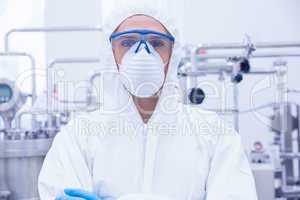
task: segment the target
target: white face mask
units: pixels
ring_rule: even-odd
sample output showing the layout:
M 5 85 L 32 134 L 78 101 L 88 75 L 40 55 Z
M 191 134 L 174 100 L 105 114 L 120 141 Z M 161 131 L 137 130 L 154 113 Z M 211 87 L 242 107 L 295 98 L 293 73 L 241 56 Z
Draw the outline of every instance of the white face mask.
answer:
M 150 53 L 145 49 L 145 43 L 140 45 L 144 45 L 139 48 L 138 52 L 135 52 L 139 44 L 134 44 L 136 45 L 132 46 L 124 56 L 122 62 L 119 66 L 119 72 L 121 76 L 121 80 L 127 90 L 133 95 L 139 97 L 148 97 L 152 96 L 159 91 L 163 84 L 165 76 L 164 72 L 164 68 L 165 64 L 164 64 L 162 59 L 158 53 L 154 50 L 150 44 L 146 44 L 149 47 Z

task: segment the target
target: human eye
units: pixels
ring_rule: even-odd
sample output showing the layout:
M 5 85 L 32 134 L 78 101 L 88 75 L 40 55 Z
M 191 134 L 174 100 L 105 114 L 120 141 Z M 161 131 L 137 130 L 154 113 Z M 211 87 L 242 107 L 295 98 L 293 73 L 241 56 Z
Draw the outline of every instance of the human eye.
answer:
M 125 39 L 121 41 L 122 48 L 123 47 L 129 47 L 133 46 L 136 42 L 136 40 L 132 39 Z
M 149 42 L 152 46 L 152 47 L 156 48 L 160 47 L 164 47 L 165 46 L 165 42 L 163 40 L 159 39 L 153 39 L 150 41 Z
M 137 42 L 137 38 L 132 36 L 125 36 L 121 38 L 120 37 L 122 47 L 127 47 L 125 48 L 131 47 Z

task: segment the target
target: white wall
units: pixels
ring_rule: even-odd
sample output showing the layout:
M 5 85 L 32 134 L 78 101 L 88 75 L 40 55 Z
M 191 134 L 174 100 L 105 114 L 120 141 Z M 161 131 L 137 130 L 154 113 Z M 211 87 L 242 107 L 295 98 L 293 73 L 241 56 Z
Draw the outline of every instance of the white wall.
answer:
M 25 1 L 11 0 L 1 0 L 0 7 L 0 46 L 1 52 L 4 48 L 4 37 L 5 33 L 11 29 L 16 28 L 32 26 L 42 26 L 44 22 L 44 1 L 30 0 Z M 1 77 L 4 77 L 12 79 L 20 80 L 19 84 L 18 84 L 21 89 L 26 92 L 30 92 L 31 85 L 30 74 L 31 74 L 28 59 L 20 58 L 12 58 L 2 57 L 0 60 L 0 67 Z M 44 40 L 43 35 L 23 34 L 17 33 L 11 37 L 11 47 L 10 45 L 12 51 L 24 51 L 33 55 L 36 59 L 37 66 L 40 68 L 43 66 L 45 55 Z M 40 76 L 38 79 L 40 84 L 42 79 Z M 37 87 L 41 91 L 42 87 Z
M 101 7 L 100 5 L 101 1 L 97 0 L 73 1 L 73 0 L 52 0 L 50 1 L 46 1 L 45 20 L 45 25 L 50 27 L 57 26 L 88 26 L 95 27 L 100 24 L 101 14 Z M 47 64 L 54 59 L 61 58 L 69 58 L 76 57 L 80 58 L 93 57 L 99 57 L 101 44 L 99 37 L 99 33 L 78 32 L 76 33 L 47 33 L 46 38 Z M 68 92 L 59 90 L 59 95 L 65 95 L 67 92 L 67 97 L 60 97 L 63 98 L 68 98 L 68 100 L 84 100 L 86 95 L 84 91 L 74 97 L 74 93 L 77 88 L 82 86 L 80 81 L 84 81 L 90 76 L 91 72 L 98 67 L 97 65 L 85 64 L 77 65 L 70 64 L 64 65 L 57 66 L 56 71 L 60 71 L 63 70 L 64 74 L 61 78 L 56 74 L 57 81 L 62 82 L 68 81 Z M 83 99 L 79 97 L 80 95 Z

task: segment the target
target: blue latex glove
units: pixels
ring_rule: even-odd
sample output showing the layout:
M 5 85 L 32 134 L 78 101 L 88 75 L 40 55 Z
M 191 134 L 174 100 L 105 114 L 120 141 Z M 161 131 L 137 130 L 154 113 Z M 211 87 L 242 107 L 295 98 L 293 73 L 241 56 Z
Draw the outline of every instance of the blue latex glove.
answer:
M 69 188 L 64 190 L 65 195 L 58 197 L 54 200 L 100 200 L 102 199 L 93 194 L 89 192 L 79 189 L 73 189 Z

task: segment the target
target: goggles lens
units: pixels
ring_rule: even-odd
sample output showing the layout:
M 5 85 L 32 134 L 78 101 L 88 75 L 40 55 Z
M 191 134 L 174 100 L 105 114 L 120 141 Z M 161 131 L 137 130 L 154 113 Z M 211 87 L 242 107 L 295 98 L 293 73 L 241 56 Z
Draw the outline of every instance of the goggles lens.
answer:
M 115 33 L 111 35 L 110 40 L 113 48 L 115 52 L 119 53 L 122 57 L 131 47 L 138 43 L 137 48 L 135 52 L 137 52 L 142 48 L 146 48 L 147 52 L 151 54 L 150 49 L 147 45 L 151 45 L 155 51 L 159 53 L 159 54 L 165 62 L 169 59 L 172 52 L 173 45 L 175 40 L 174 37 L 168 34 L 153 31 L 147 30 L 130 30 L 132 31 L 121 32 Z M 145 44 L 146 45 L 141 45 L 141 44 Z

